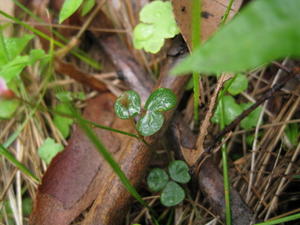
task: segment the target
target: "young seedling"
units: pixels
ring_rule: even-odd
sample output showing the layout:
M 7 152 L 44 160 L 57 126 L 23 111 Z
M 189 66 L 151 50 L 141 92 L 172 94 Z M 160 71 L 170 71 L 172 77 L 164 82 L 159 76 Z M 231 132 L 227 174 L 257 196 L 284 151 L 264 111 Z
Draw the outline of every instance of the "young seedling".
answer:
M 176 95 L 169 89 L 165 88 L 159 88 L 150 95 L 145 104 L 144 111 L 138 121 L 136 125 L 136 129 L 140 135 L 145 136 L 150 136 L 154 134 L 161 129 L 163 124 L 164 120 L 163 112 L 173 109 L 177 103 Z M 141 110 L 141 103 L 140 96 L 134 91 L 130 90 L 125 92 L 120 96 L 117 99 L 114 106 L 114 109 L 117 116 L 122 119 L 130 119 L 134 122 L 134 118 L 140 114 Z
M 151 170 L 147 178 L 147 184 L 151 192 L 161 192 L 160 198 L 161 202 L 164 206 L 169 207 L 177 205 L 183 201 L 185 197 L 185 190 L 177 183 L 185 184 L 189 182 L 191 178 L 187 164 L 183 161 L 179 160 L 175 160 L 169 164 L 168 169 L 168 175 L 164 170 L 159 168 L 155 168 Z

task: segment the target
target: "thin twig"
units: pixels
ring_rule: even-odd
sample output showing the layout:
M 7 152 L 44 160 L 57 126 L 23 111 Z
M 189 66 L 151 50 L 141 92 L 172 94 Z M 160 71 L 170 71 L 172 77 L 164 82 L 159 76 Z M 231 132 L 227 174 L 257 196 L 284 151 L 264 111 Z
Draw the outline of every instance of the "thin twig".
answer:
M 205 149 L 205 152 L 211 152 L 214 148 L 220 141 L 228 132 L 233 130 L 240 122 L 252 112 L 261 104 L 268 99 L 274 97 L 275 92 L 279 91 L 286 83 L 288 81 L 293 78 L 296 75 L 288 69 L 289 73 L 281 82 L 282 83 L 276 84 L 271 88 L 255 103 L 241 114 L 232 122 L 229 125 L 213 138 L 214 142 L 209 146 Z

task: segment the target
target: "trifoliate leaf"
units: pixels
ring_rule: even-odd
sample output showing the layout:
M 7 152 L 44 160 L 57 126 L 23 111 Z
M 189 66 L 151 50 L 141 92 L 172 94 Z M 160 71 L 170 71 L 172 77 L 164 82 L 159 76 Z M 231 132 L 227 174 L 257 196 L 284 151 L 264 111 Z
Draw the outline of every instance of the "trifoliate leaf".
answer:
M 162 191 L 160 199 L 162 204 L 167 207 L 175 206 L 183 201 L 185 197 L 185 193 L 182 187 L 175 182 L 173 181 L 169 181 L 166 186 Z
M 169 110 L 175 107 L 177 103 L 177 99 L 175 94 L 170 89 L 166 88 L 159 88 L 153 92 L 149 97 L 146 102 L 145 107 L 146 110 L 149 110 L 159 112 L 164 112 Z
M 168 165 L 168 170 L 171 178 L 175 181 L 179 182 L 180 183 L 187 183 L 190 181 L 191 177 L 189 173 L 189 168 L 187 164 L 184 161 L 180 160 L 176 160 L 172 162 L 171 162 L 169 166 Z
M 50 163 L 52 159 L 56 156 L 56 154 L 63 150 L 65 148 L 60 144 L 56 143 L 52 138 L 47 138 L 44 142 L 40 147 L 38 150 L 38 153 L 41 159 L 45 161 L 48 165 Z
M 122 119 L 128 119 L 133 118 L 139 114 L 141 109 L 141 100 L 139 94 L 134 91 L 130 90 L 125 92 L 120 96 L 118 97 L 114 105 L 114 109 L 117 116 Z
M 160 191 L 165 187 L 169 180 L 169 178 L 166 172 L 163 170 L 159 168 L 155 168 L 151 170 L 147 178 L 147 182 L 148 186 L 151 191 L 156 192 Z
M 177 26 L 172 10 L 172 6 L 170 2 L 154 1 L 145 6 L 140 13 L 140 19 L 142 23 L 138 24 L 135 28 L 133 32 L 133 43 L 135 48 L 140 49 L 144 48 L 148 52 L 152 53 L 156 53 L 160 50 L 164 43 L 164 39 L 173 37 L 180 32 Z
M 163 124 L 164 120 L 164 117 L 161 112 L 147 111 L 145 115 L 141 118 L 139 120 L 137 124 L 137 129 L 142 136 L 150 136 L 159 131 Z

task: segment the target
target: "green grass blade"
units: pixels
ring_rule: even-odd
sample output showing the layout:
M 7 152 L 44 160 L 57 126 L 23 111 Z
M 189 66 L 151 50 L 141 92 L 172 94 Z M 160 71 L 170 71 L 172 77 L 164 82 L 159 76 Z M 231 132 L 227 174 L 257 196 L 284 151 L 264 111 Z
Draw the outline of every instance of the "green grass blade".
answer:
M 0 145 L 0 155 L 4 156 L 4 157 L 14 165 L 23 173 L 30 177 L 35 181 L 38 183 L 40 183 L 40 180 L 34 175 L 33 174 L 28 168 L 14 157 L 15 156 L 1 144 Z
M 99 152 L 111 167 L 120 179 L 120 180 L 132 196 L 139 202 L 146 207 L 148 207 L 147 204 L 142 198 L 126 176 L 119 165 L 103 144 L 101 140 L 97 137 L 94 131 L 88 126 L 80 115 L 70 106 L 72 110 L 73 115 L 76 119 L 76 121 L 80 127 L 85 133 L 90 140 L 95 146 Z
M 271 220 L 256 224 L 254 225 L 273 225 L 282 223 L 295 220 L 300 220 L 300 213 L 292 215 L 277 219 Z
M 196 49 L 193 54 L 184 60 L 173 69 L 173 74 L 186 74 L 190 72 L 197 72 L 209 74 L 216 74 L 224 72 L 235 73 L 248 70 L 270 63 L 271 61 L 289 56 L 294 57 L 300 57 L 300 31 L 299 27 L 300 19 L 300 15 L 299 11 L 300 5 L 300 0 L 258 0 L 252 2 L 247 6 L 231 21 L 225 25 L 209 40 L 203 45 Z

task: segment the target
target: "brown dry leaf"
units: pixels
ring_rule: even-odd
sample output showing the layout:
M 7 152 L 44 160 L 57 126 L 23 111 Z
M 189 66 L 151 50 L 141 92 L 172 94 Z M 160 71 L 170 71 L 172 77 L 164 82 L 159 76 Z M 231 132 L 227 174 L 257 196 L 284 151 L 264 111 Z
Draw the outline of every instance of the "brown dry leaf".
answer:
M 202 13 L 201 40 L 203 41 L 207 40 L 217 29 L 226 10 L 229 0 L 202 0 Z M 177 23 L 185 40 L 191 50 L 191 31 L 192 27 L 191 24 L 192 18 L 191 20 L 192 12 L 192 0 L 172 0 L 173 9 Z M 239 9 L 241 5 L 243 0 L 235 0 L 228 18 L 234 17 L 233 16 Z
M 95 200 L 100 190 L 114 191 L 115 188 L 124 189 L 112 170 L 99 154 L 94 146 L 80 129 L 76 128 L 71 137 L 65 150 L 56 156 L 51 163 L 42 179 L 42 183 L 39 187 L 32 214 L 30 224 L 35 225 L 65 225 L 69 224 Z M 134 156 L 140 157 L 136 147 L 138 143 L 136 139 L 113 132 L 100 129 L 94 129 L 97 135 L 119 163 L 123 165 L 123 170 L 131 179 L 133 183 L 139 182 L 143 170 L 139 170 L 140 164 L 138 158 L 130 158 L 132 152 Z M 104 93 L 89 101 L 84 113 L 85 118 L 99 124 L 130 132 L 134 132 L 130 127 L 130 122 L 119 119 L 114 115 L 113 105 L 115 98 L 112 94 Z M 127 198 L 121 197 L 118 202 L 119 207 L 124 207 L 124 204 L 128 204 L 128 198 L 131 196 L 128 194 Z M 112 210 L 109 202 L 106 198 L 103 210 Z M 111 180 L 119 184 L 111 187 Z M 120 213 L 120 209 L 114 212 Z M 135 165 L 134 169 L 130 164 Z M 109 213 L 104 215 L 110 215 Z

